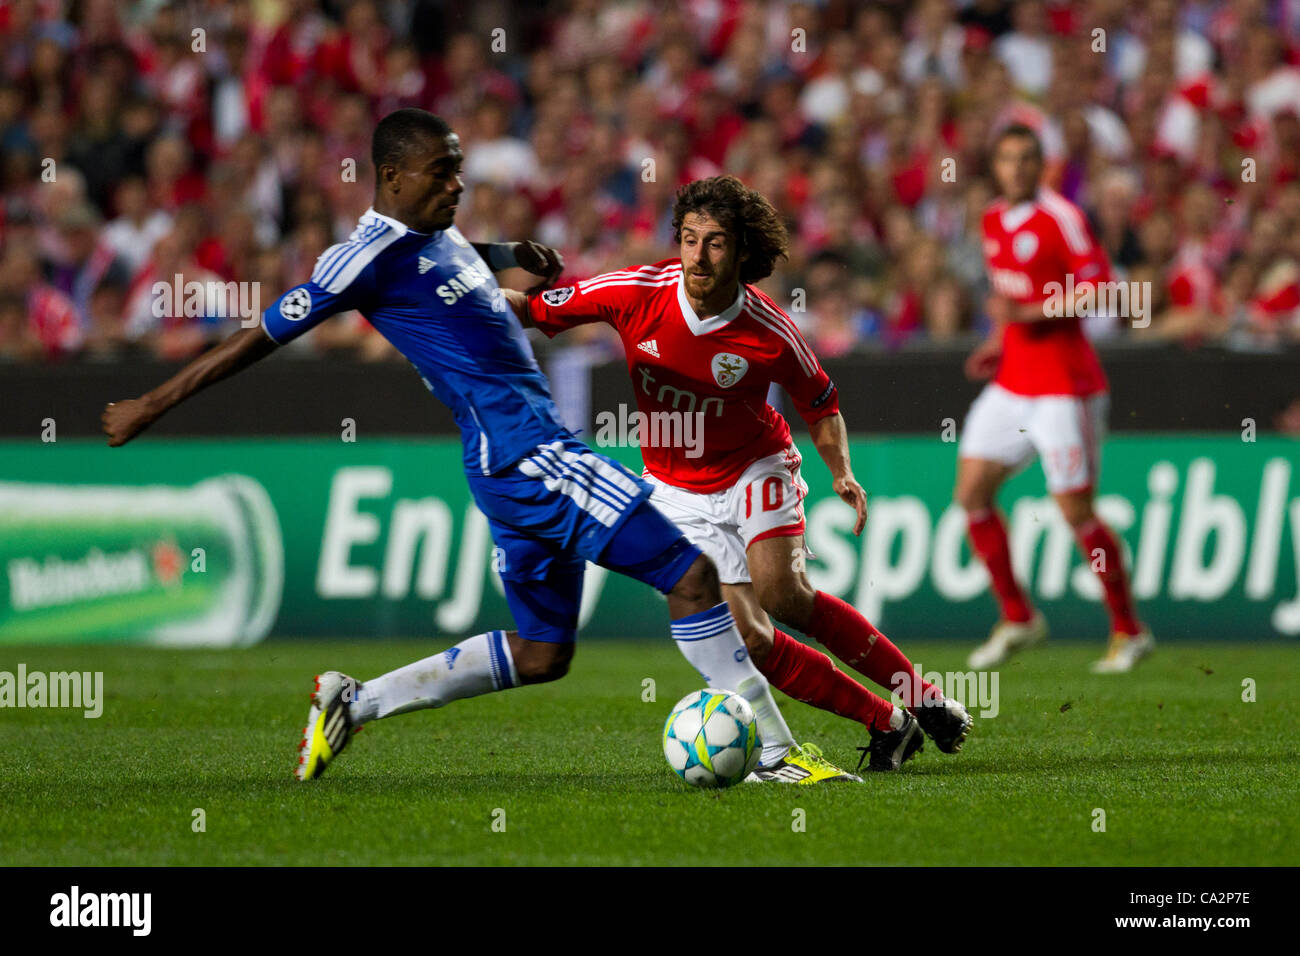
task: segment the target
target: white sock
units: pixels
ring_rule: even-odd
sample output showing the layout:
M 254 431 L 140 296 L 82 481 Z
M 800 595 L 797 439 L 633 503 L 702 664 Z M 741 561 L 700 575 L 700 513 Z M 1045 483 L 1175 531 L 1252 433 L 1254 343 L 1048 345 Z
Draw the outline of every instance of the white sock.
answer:
M 410 664 L 359 685 L 355 700 L 349 704 L 349 716 L 355 724 L 420 709 L 441 707 L 452 701 L 518 686 L 519 680 L 504 631 L 497 630 L 474 636 L 438 654 Z
M 673 621 L 671 625 L 672 635 L 681 653 L 697 670 L 707 686 L 733 691 L 747 700 L 755 713 L 762 750 L 761 766 L 769 766 L 784 756 L 794 744 L 794 739 L 770 692 L 768 682 L 752 663 L 728 606 L 725 602 L 708 610 Z

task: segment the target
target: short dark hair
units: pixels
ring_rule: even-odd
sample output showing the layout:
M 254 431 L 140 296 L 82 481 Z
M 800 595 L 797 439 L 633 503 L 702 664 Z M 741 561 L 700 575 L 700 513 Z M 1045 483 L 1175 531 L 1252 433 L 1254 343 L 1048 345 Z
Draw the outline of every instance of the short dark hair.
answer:
M 453 131 L 444 119 L 427 111 L 416 108 L 403 108 L 389 113 L 378 122 L 372 135 L 371 159 L 378 178 L 380 166 L 384 164 L 400 165 L 410 150 L 423 138 L 443 138 Z
M 749 255 L 740 265 L 740 280 L 747 284 L 759 281 L 771 275 L 777 260 L 788 256 L 789 239 L 786 227 L 777 211 L 762 194 L 746 186 L 736 176 L 726 175 L 693 181 L 680 188 L 676 195 L 672 221 L 675 241 L 680 243 L 682 226 L 685 217 L 692 213 L 707 215 L 716 220 L 737 242 L 738 250 Z
M 1037 132 L 1029 126 L 1023 123 L 1012 123 L 1001 130 L 996 136 L 993 143 L 994 152 L 1004 139 L 1016 138 L 1029 140 L 1034 146 L 1037 155 L 1040 160 L 1043 156 L 1043 150 L 1041 140 Z

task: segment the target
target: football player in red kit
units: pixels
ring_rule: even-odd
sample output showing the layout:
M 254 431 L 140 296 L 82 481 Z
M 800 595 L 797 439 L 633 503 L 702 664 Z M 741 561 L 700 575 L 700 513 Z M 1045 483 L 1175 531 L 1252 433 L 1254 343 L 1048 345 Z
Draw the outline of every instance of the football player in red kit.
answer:
M 771 684 L 793 697 L 864 724 L 870 732 L 870 769 L 892 771 L 921 747 L 924 731 L 943 752 L 958 751 L 972 722 L 964 707 L 918 679 L 908 659 L 851 605 L 812 586 L 804 570 L 804 497 L 808 489 L 800 474 L 801 459 L 784 418 L 766 401 L 771 384 L 780 383 L 790 395 L 833 479 L 836 494 L 857 510 L 856 535 L 866 521 L 866 496 L 853 474 L 836 388 L 787 314 L 755 286 L 787 252 L 788 234 L 769 201 L 732 176 L 694 181 L 679 190 L 672 218 L 680 257 L 609 273 L 538 295 L 508 294 L 520 318 L 550 336 L 579 324 L 602 321 L 614 327 L 622 339 L 639 411 L 645 476 L 656 488 L 651 500 L 718 566 L 724 592 L 755 663 Z M 907 710 L 899 709 L 838 670 L 827 655 L 773 627 L 769 616 L 814 638 L 852 668 L 900 694 Z
M 972 405 L 960 438 L 955 500 L 966 511 L 972 547 L 987 566 L 1002 615 L 987 641 L 971 653 L 970 666 L 980 669 L 995 666 L 1016 651 L 1046 639 L 1047 625 L 1013 574 L 1006 530 L 995 503 L 998 490 L 1009 476 L 1039 456 L 1049 489 L 1089 563 L 1100 579 L 1112 623 L 1107 655 L 1092 666 L 1099 673 L 1126 672 L 1154 647 L 1152 636 L 1137 618 L 1119 541 L 1097 515 L 1093 505 L 1108 401 L 1106 377 L 1077 317 L 1075 307 L 1063 299 L 1091 284 L 1109 281 L 1109 264 L 1077 206 L 1039 183 L 1043 165 L 1040 140 L 1030 128 L 1017 125 L 1005 129 L 994 143 L 992 165 L 1000 196 L 983 215 L 984 250 L 992 287 L 989 306 L 994 332 L 966 361 L 967 376 L 991 380 Z

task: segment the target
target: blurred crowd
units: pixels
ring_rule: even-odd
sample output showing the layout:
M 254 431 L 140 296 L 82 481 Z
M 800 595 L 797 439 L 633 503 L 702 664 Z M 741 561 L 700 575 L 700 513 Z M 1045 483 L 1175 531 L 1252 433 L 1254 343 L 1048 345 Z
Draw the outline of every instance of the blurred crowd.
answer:
M 399 106 L 423 106 L 451 120 L 468 152 L 459 224 L 475 242 L 536 238 L 564 252 L 569 280 L 674 255 L 670 222 L 673 193 L 683 181 L 732 172 L 769 197 L 790 222 L 791 256 L 762 287 L 789 311 L 824 358 L 860 349 L 962 344 L 987 329 L 979 215 L 995 194 L 986 163 L 990 137 L 1011 121 L 1031 125 L 1044 141 L 1048 184 L 1085 209 L 1120 278 L 1150 282 L 1154 300 L 1149 328 L 1114 320 L 1089 327 L 1100 338 L 1274 347 L 1300 338 L 1300 1 L 920 0 L 905 2 L 746 0 L 507 2 L 500 0 L 214 0 L 207 2 L 0 0 L 0 358 L 45 361 L 69 355 L 111 359 L 140 353 L 185 359 L 237 325 L 229 307 L 201 297 L 195 308 L 157 315 L 155 282 L 256 283 L 264 306 L 310 273 L 315 257 L 348 234 L 373 197 L 368 138 L 376 118 Z M 346 351 L 379 360 L 390 351 L 359 315 L 325 324 L 292 348 L 311 353 Z M 598 329 L 586 341 L 611 348 Z

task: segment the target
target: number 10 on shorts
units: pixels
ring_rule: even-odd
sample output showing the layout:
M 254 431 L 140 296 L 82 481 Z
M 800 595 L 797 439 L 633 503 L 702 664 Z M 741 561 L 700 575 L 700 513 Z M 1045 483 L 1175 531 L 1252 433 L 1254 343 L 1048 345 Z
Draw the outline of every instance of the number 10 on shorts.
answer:
M 784 492 L 782 480 L 775 476 L 770 476 L 761 481 L 760 504 L 763 512 L 778 510 L 784 505 Z M 760 482 L 753 482 L 746 486 L 745 505 L 745 515 L 747 519 L 753 517 L 753 506 L 754 488 Z

